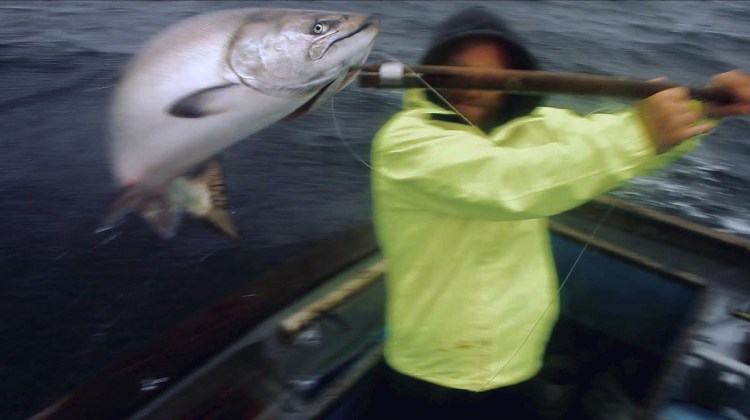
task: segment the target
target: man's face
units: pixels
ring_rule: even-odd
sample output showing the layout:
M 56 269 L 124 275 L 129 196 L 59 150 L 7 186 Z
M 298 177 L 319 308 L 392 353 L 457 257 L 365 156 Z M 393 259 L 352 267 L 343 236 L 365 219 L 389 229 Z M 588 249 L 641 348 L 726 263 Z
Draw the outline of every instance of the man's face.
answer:
M 473 90 L 446 90 L 441 93 L 455 109 L 473 124 L 481 127 L 495 118 L 502 103 L 502 93 L 493 91 Z M 470 39 L 459 43 L 455 48 L 455 52 L 450 56 L 445 64 L 452 66 L 459 66 L 493 68 L 506 68 L 508 63 L 507 55 L 504 47 L 495 41 L 476 39 Z

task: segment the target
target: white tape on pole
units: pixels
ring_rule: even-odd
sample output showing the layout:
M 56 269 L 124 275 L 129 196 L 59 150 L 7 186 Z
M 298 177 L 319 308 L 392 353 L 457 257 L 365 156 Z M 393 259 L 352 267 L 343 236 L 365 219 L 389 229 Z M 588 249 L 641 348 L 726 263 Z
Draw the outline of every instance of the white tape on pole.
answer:
M 381 64 L 379 71 L 380 85 L 384 87 L 393 86 L 399 86 L 402 81 L 404 73 L 405 68 L 403 64 L 398 62 L 389 62 Z

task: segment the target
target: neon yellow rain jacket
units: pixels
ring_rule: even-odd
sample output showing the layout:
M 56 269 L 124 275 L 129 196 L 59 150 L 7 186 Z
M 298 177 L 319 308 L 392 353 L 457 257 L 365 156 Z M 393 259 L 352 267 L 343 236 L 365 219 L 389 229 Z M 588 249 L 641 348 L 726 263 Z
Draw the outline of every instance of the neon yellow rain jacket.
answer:
M 532 114 L 512 120 L 487 134 L 465 124 L 445 121 L 438 116 L 456 115 L 425 99 L 424 90 L 411 90 L 406 93 L 404 110 L 392 117 L 376 135 L 372 149 L 372 190 L 376 233 L 387 264 L 387 337 L 385 355 L 387 363 L 399 372 L 447 387 L 477 391 L 518 383 L 535 375 L 541 367 L 543 353 L 558 312 L 557 279 L 551 253 L 546 217 L 574 208 L 636 176 L 662 166 L 696 145 L 688 141 L 672 152 L 656 156 L 637 115 L 633 111 L 584 117 L 567 110 L 539 107 Z

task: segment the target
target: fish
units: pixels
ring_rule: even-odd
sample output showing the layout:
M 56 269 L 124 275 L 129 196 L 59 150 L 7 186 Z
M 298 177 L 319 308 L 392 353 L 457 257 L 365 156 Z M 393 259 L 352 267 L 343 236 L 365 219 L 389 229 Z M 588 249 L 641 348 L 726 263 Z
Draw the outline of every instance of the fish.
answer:
M 122 223 L 129 213 L 138 213 L 152 230 L 164 239 L 174 237 L 184 214 L 206 219 L 228 236 L 238 237 L 226 200 L 223 172 L 218 157 L 224 149 L 279 121 L 296 119 L 308 113 L 352 82 L 369 55 L 379 33 L 379 19 L 367 14 L 291 9 L 243 8 L 217 11 L 192 16 L 163 30 L 146 43 L 125 66 L 112 95 L 108 118 L 108 149 L 111 172 L 119 192 L 98 231 L 107 231 Z

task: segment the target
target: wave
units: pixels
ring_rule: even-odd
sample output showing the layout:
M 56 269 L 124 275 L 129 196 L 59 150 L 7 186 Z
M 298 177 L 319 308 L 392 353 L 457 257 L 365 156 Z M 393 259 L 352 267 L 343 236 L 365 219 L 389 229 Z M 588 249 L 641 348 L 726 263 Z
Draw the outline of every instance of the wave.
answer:
M 4 86 L 0 100 L 0 106 L 6 109 L 28 104 L 37 106 L 58 95 L 77 94 L 89 88 L 93 89 L 113 85 L 119 76 L 118 72 L 111 70 L 121 68 L 130 55 L 119 53 L 108 53 L 100 51 L 77 49 L 63 49 L 45 46 L 17 44 L 11 45 L 0 45 L 0 67 L 4 69 L 0 75 L 0 85 Z

